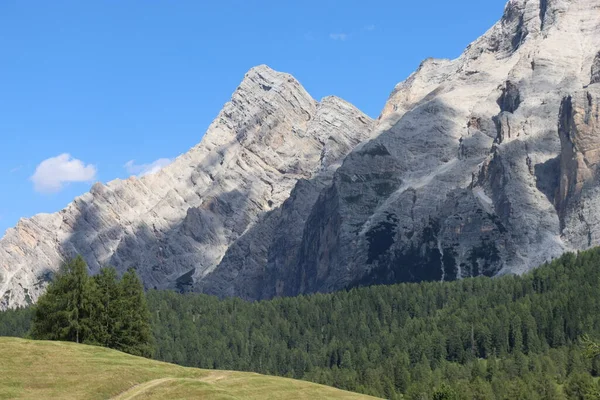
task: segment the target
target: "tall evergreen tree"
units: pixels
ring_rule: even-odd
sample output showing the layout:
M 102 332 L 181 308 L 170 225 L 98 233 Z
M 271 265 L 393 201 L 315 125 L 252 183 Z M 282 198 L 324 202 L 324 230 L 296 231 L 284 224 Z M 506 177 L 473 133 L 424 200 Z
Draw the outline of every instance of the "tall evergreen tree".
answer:
M 73 341 L 79 343 L 85 341 L 89 331 L 89 327 L 86 323 L 86 319 L 90 316 L 91 308 L 89 293 L 90 286 L 86 263 L 80 255 L 74 259 L 64 264 L 48 287 L 46 293 L 39 298 L 35 310 L 31 334 L 32 338 L 39 339 Z
M 101 269 L 99 273 L 93 277 L 96 287 L 96 291 L 93 295 L 95 299 L 93 321 L 94 326 L 93 331 L 95 342 L 106 347 L 115 347 L 114 339 L 116 329 L 119 324 L 120 314 L 119 306 L 121 297 L 121 290 L 118 281 L 117 273 L 114 267 L 106 267 Z
M 112 348 L 136 355 L 151 357 L 153 340 L 149 312 L 142 283 L 133 269 L 124 274 L 119 282 L 115 268 L 102 268 L 99 274 L 91 279 L 88 275 L 87 266 L 82 257 L 78 257 L 64 265 L 49 286 L 45 294 L 40 297 L 35 308 L 31 332 L 32 338 L 37 339 L 69 341 L 80 343 L 94 344 Z
M 153 343 L 152 331 L 150 323 L 150 314 L 146 300 L 142 284 L 134 269 L 129 269 L 123 276 L 119 284 L 120 297 L 118 301 L 118 320 L 114 325 L 114 330 L 111 341 L 111 347 L 131 354 L 149 357 L 152 355 Z

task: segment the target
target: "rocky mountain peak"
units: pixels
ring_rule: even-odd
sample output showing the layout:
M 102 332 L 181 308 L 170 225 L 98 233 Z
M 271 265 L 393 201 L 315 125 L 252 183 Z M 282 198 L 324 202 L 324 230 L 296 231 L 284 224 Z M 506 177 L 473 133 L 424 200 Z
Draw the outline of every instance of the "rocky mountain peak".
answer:
M 598 100 L 600 96 L 600 0 L 510 0 L 499 22 L 454 60 L 426 59 L 411 76 L 394 88 L 377 122 L 372 120 L 349 103 L 332 96 L 316 102 L 294 78 L 261 65 L 250 70 L 198 145 L 156 174 L 98 185 L 60 212 L 23 220 L 0 241 L 0 307 L 22 305 L 35 300 L 62 260 L 80 252 L 94 271 L 107 262 L 121 270 L 136 266 L 147 287 L 172 288 L 254 299 L 340 289 L 368 284 L 457 279 L 470 276 L 521 273 L 564 252 L 600 244 L 600 197 Z
M 107 263 L 122 271 L 130 267 L 136 268 L 147 288 L 165 288 L 186 287 L 194 279 L 200 279 L 217 266 L 228 247 L 265 214 L 281 205 L 299 180 L 308 179 L 338 162 L 355 146 L 370 134 L 373 122 L 370 118 L 345 101 L 330 96 L 317 103 L 292 76 L 261 65 L 250 70 L 210 126 L 199 144 L 157 173 L 142 177 L 95 184 L 89 192 L 76 199 L 60 212 L 22 220 L 0 240 L 0 309 L 34 302 L 63 260 L 82 253 L 93 273 Z
M 330 185 L 322 187 L 318 196 L 306 194 L 313 183 L 306 183 L 285 205 L 285 210 L 300 210 L 300 202 L 311 204 L 309 210 L 303 210 L 304 225 L 290 238 L 273 234 L 269 246 L 255 257 L 249 250 L 259 237 L 247 236 L 243 246 L 232 248 L 218 268 L 196 289 L 219 295 L 234 295 L 251 299 L 339 289 L 357 285 L 427 280 L 444 280 L 472 276 L 523 272 L 569 249 L 577 249 L 600 243 L 596 170 L 595 82 L 599 82 L 599 0 L 516 0 L 507 3 L 502 19 L 454 60 L 426 59 L 409 78 L 394 88 L 369 140 L 356 147 L 335 172 Z M 265 224 L 263 233 L 292 217 L 284 213 Z

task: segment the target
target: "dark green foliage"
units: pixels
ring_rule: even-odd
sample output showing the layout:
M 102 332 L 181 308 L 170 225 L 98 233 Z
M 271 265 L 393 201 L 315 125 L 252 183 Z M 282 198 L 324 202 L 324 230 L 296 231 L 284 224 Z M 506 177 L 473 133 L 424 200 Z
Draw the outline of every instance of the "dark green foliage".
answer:
M 95 331 L 94 341 L 101 346 L 115 348 L 116 344 L 115 339 L 120 317 L 120 306 L 121 292 L 116 271 L 114 268 L 103 268 L 98 275 L 92 277 L 96 284 L 97 291 L 95 296 L 97 300 L 96 315 L 94 315 Z
M 600 391 L 597 385 L 589 374 L 581 373 L 575 373 L 566 382 L 564 391 L 568 399 L 579 400 L 595 400 L 600 399 Z
M 123 276 L 119 284 L 119 291 L 120 297 L 117 301 L 117 317 L 113 334 L 111 340 L 111 347 L 131 354 L 149 357 L 152 355 L 153 343 L 152 331 L 150 323 L 150 316 L 142 283 L 133 269 L 129 269 Z
M 27 308 L 23 308 L 12 310 L 7 310 L 3 312 L 0 312 L 0 336 L 19 337 L 25 337 L 30 329 L 33 316 L 33 308 L 29 307 Z
M 79 343 L 89 341 L 91 334 L 89 325 L 92 320 L 93 282 L 88 278 L 87 266 L 82 257 L 78 257 L 63 265 L 53 281 L 49 285 L 45 294 L 39 298 L 35 310 L 31 333 L 34 339 L 72 341 Z
M 148 294 L 157 345 L 156 358 L 190 366 L 251 371 L 299 378 L 387 398 L 429 399 L 438 398 L 479 399 L 566 399 L 567 382 L 579 375 L 589 378 L 587 383 L 576 380 L 570 385 L 583 391 L 589 389 L 588 381 L 600 371 L 600 361 L 585 356 L 585 350 L 579 341 L 582 335 L 600 336 L 600 249 L 574 255 L 569 254 L 522 277 L 512 276 L 490 279 L 483 277 L 451 282 L 437 282 L 369 287 L 331 294 L 319 294 L 251 303 L 235 299 L 220 300 L 209 296 L 154 291 Z
M 134 270 L 130 270 L 123 275 L 122 279 L 118 280 L 116 271 L 112 268 L 103 268 L 93 279 L 88 276 L 87 265 L 80 256 L 64 265 L 49 286 L 45 294 L 40 297 L 34 309 L 30 336 L 35 339 L 70 341 L 99 345 L 142 356 L 152 356 L 152 337 L 149 312 L 142 284 Z
M 459 397 L 455 390 L 453 389 L 449 386 L 445 384 L 442 384 L 442 386 L 434 391 L 432 398 L 432 400 L 459 400 Z
M 577 255 L 569 254 L 522 277 L 508 276 L 492 279 L 483 277 L 451 282 L 436 282 L 364 288 L 330 294 L 318 294 L 250 303 L 235 298 L 222 300 L 210 296 L 154 291 L 148 294 L 158 359 L 196 367 L 243 370 L 299 378 L 391 399 L 537 399 L 562 400 L 599 398 L 600 351 L 594 339 L 600 338 L 600 250 L 591 250 Z M 22 321 L 27 310 L 20 310 L 7 317 L 0 313 L 0 321 Z M 94 277 L 99 292 L 103 292 L 102 277 Z

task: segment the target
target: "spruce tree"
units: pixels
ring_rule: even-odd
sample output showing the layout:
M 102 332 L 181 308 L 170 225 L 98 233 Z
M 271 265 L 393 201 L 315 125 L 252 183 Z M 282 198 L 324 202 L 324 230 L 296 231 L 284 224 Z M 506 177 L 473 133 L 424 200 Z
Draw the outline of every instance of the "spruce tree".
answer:
M 442 384 L 441 387 L 435 390 L 432 396 L 433 400 L 457 400 L 460 398 L 459 397 L 456 391 L 452 388 L 446 384 Z
M 91 305 L 89 299 L 90 286 L 86 262 L 79 256 L 62 266 L 55 278 L 49 285 L 45 294 L 39 298 L 35 310 L 31 334 L 33 338 L 38 339 L 72 341 L 79 343 L 84 342 L 89 334 L 88 318 L 91 312 Z
M 34 313 L 31 332 L 31 337 L 35 339 L 68 341 L 105 346 L 136 355 L 148 357 L 152 355 L 153 338 L 150 323 L 150 316 L 142 283 L 133 269 L 124 274 L 119 282 L 115 268 L 102 268 L 99 274 L 91 279 L 88 275 L 87 266 L 82 257 L 78 257 L 65 264 L 48 287 L 46 293 L 39 298 Z
M 119 323 L 119 306 L 121 295 L 117 274 L 115 267 L 105 267 L 100 270 L 99 274 L 93 277 L 96 288 L 96 291 L 93 295 L 94 301 L 93 329 L 94 341 L 98 344 L 107 347 L 114 347 L 114 336 L 116 328 Z
M 131 354 L 148 357 L 152 355 L 153 348 L 152 331 L 150 323 L 150 313 L 148 308 L 142 283 L 136 273 L 134 269 L 129 269 L 123 276 L 119 284 L 120 298 L 118 302 L 118 315 L 111 341 L 111 347 Z

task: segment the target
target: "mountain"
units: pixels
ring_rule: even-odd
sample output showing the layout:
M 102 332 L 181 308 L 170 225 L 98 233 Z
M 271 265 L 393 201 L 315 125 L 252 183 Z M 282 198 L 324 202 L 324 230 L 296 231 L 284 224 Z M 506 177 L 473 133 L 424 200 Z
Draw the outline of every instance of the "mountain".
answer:
M 598 117 L 600 86 L 600 0 L 511 0 L 507 5 L 502 19 L 455 60 L 428 59 L 405 81 L 396 86 L 376 124 L 374 138 L 353 149 L 333 175 L 332 184 L 321 188 L 318 180 L 309 184 L 318 187 L 318 195 L 304 184 L 284 203 L 279 215 L 256 225 L 230 247 L 222 262 L 206 279 L 196 284 L 198 290 L 219 295 L 235 295 L 250 299 L 315 292 L 327 292 L 360 285 L 429 280 L 449 280 L 471 276 L 522 273 L 570 249 L 583 249 L 600 243 L 597 172 L 600 144 Z M 290 233 L 281 228 L 292 225 Z
M 64 259 L 81 252 L 94 272 L 106 262 L 122 270 L 135 266 L 148 288 L 175 288 L 250 299 L 335 290 L 368 284 L 433 280 L 449 280 L 471 276 L 522 273 L 568 250 L 588 248 L 600 242 L 598 166 L 600 144 L 598 118 L 600 87 L 600 0 L 510 0 L 500 21 L 454 60 L 426 59 L 415 73 L 395 87 L 376 122 L 335 96 L 315 102 L 293 77 L 262 66 L 252 69 L 203 137 L 202 142 L 157 174 L 99 185 L 58 213 L 22 220 L 0 240 L 0 307 L 5 308 L 34 302 L 51 274 Z
M 62 262 L 76 254 L 83 255 L 93 273 L 103 265 L 110 264 L 122 271 L 134 266 L 148 288 L 164 288 L 187 287 L 192 280 L 200 280 L 215 268 L 230 245 L 266 213 L 280 206 L 300 179 L 309 179 L 332 168 L 355 146 L 369 137 L 374 123 L 370 118 L 345 101 L 335 97 L 328 97 L 317 103 L 292 76 L 260 66 L 249 71 L 226 105 L 208 129 L 201 142 L 158 173 L 140 178 L 113 181 L 105 185 L 97 182 L 88 193 L 76 199 L 59 213 L 23 219 L 0 240 L 0 308 L 24 305 L 35 301 Z

